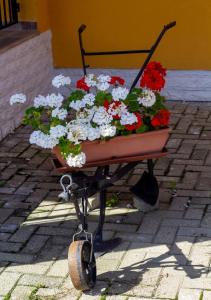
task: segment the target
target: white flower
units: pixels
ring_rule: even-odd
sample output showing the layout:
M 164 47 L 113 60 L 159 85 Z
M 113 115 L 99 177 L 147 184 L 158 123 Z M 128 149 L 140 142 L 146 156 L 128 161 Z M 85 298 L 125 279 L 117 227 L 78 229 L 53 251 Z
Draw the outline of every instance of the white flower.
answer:
M 138 120 L 137 119 L 136 115 L 133 113 L 127 112 L 123 114 L 122 115 L 120 120 L 120 124 L 123 125 L 130 125 L 136 123 L 137 123 Z
M 96 85 L 99 90 L 104 91 L 106 90 L 110 87 L 110 83 L 109 83 L 111 79 L 111 77 L 107 75 L 99 75 L 97 78 L 97 85 Z
M 98 107 L 95 113 L 92 121 L 98 125 L 109 124 L 113 119 L 111 115 L 107 113 L 106 109 L 103 107 Z
M 84 106 L 89 105 L 89 106 L 93 106 L 95 101 L 95 95 L 91 93 L 86 94 L 84 97 L 83 97 L 81 101 L 83 102 Z
M 62 101 L 63 103 L 64 98 L 60 93 L 57 95 L 53 93 L 54 94 L 47 95 L 46 99 L 47 103 L 47 105 L 53 108 L 56 107 L 61 107 L 62 105 Z
M 115 136 L 116 132 L 116 128 L 115 126 L 107 125 L 103 125 L 99 127 L 100 131 L 100 135 L 104 137 L 111 137 Z
M 20 93 L 21 94 L 16 94 L 11 96 L 10 99 L 10 105 L 12 105 L 16 103 L 25 103 L 26 101 L 26 96 L 24 94 Z
M 84 165 L 86 161 L 86 157 L 85 153 L 81 152 L 81 153 L 77 155 L 73 155 L 72 153 L 68 155 L 67 160 L 67 164 L 71 167 L 79 167 L 79 168 L 83 166 Z
M 141 104 L 146 107 L 151 107 L 156 101 L 156 97 L 153 91 L 146 89 L 143 90 L 143 95 L 140 97 L 138 99 L 139 104 Z
M 85 76 L 84 80 L 86 84 L 88 87 L 92 87 L 96 86 L 96 78 L 94 74 L 89 74 Z
M 87 139 L 87 128 L 86 124 L 73 124 L 69 123 L 67 126 L 68 131 L 68 135 L 67 136 L 68 140 L 74 143 L 75 144 L 79 144 L 79 142 Z
M 121 117 L 121 115 L 127 112 L 127 106 L 122 102 L 117 105 L 118 104 L 114 102 L 110 104 L 108 109 L 108 113 L 112 115 L 112 116 L 119 115 L 117 116 Z
M 61 120 L 65 120 L 65 117 L 66 119 L 68 113 L 66 109 L 61 108 L 61 109 L 57 107 L 58 108 L 55 108 L 52 112 L 52 117 L 53 117 L 57 118 L 56 117 Z
M 125 100 L 129 92 L 130 91 L 126 88 L 120 87 L 116 87 L 118 88 L 114 88 L 112 91 L 112 96 L 114 100 Z
M 80 111 L 79 110 L 76 114 L 76 118 L 78 123 L 89 123 L 93 117 L 94 114 L 96 110 L 96 107 L 95 106 L 90 109 L 86 109 L 86 107 L 84 110 Z
M 39 146 L 40 147 L 47 149 L 51 149 L 55 147 L 58 143 L 59 142 L 58 139 L 54 138 L 49 135 L 45 134 L 39 130 L 32 132 L 32 133 L 29 140 L 31 144 L 35 144 Z
M 56 125 L 58 126 L 52 127 L 50 129 L 50 135 L 52 138 L 59 139 L 61 137 L 65 136 L 67 133 L 67 128 L 65 126 L 61 125 Z
M 92 141 L 100 138 L 100 131 L 98 127 L 95 128 L 91 126 L 89 128 L 88 126 L 87 135 L 87 139 L 90 141 Z
M 44 107 L 48 105 L 46 97 L 45 97 L 41 95 L 37 95 L 39 96 L 35 97 L 34 102 L 34 106 L 35 108 Z
M 84 102 L 81 100 L 77 100 L 75 101 L 71 101 L 69 106 L 75 110 L 78 111 L 82 108 L 86 107 L 85 106 Z
M 62 86 L 71 84 L 71 80 L 70 77 L 66 77 L 61 74 L 56 76 L 55 76 L 52 81 L 52 85 L 57 88 L 61 87 Z

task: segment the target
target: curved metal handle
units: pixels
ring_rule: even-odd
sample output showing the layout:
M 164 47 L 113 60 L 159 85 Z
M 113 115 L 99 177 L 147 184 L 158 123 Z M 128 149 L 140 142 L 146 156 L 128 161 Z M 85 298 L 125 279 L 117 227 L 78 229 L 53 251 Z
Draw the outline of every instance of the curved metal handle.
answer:
M 171 23 L 167 24 L 164 26 L 165 30 L 168 30 L 174 27 L 175 25 L 176 27 L 176 21 L 172 21 L 174 22 L 169 22 Z
M 86 29 L 86 25 L 84 24 L 80 25 L 80 26 L 78 30 L 79 34 L 80 34 Z
M 68 192 L 69 188 L 72 186 L 73 182 L 72 177 L 70 175 L 66 174 L 62 176 L 60 180 L 60 183 L 64 191 L 64 192 Z M 67 178 L 69 179 L 69 184 L 65 185 L 64 183 L 64 179 Z

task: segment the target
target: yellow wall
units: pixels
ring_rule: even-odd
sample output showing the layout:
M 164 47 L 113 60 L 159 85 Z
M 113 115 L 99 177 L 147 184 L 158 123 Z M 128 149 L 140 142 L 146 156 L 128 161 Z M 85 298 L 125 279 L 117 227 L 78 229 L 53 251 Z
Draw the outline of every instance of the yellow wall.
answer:
M 49 14 L 48 12 L 49 0 L 19 0 L 20 5 L 19 20 L 22 21 L 36 21 L 38 25 L 38 30 L 40 31 L 44 31 L 48 29 L 49 29 L 50 25 L 49 24 Z
M 50 26 L 53 33 L 53 50 L 55 67 L 81 67 L 77 33 L 77 29 L 81 23 L 87 24 L 87 29 L 84 34 L 85 45 L 87 50 L 110 50 L 143 48 L 147 48 L 152 44 L 165 23 L 173 20 L 177 20 L 177 26 L 167 33 L 153 58 L 160 61 L 169 69 L 211 69 L 211 0 L 153 0 L 149 1 L 143 0 L 108 0 L 104 1 L 98 0 L 24 0 L 26 1 L 38 1 L 40 6 L 37 14 L 38 24 L 41 31 L 46 29 Z M 140 55 L 135 55 L 130 57 L 124 56 L 87 58 L 92 67 L 139 67 L 142 60 Z
M 18 2 L 20 5 L 19 19 L 22 21 L 36 21 L 36 1 L 38 0 L 19 0 Z

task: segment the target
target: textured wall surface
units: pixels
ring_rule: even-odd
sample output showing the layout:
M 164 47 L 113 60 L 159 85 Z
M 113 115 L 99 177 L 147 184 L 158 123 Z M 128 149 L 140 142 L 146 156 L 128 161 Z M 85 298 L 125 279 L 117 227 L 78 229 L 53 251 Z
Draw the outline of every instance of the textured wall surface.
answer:
M 49 89 L 49 85 L 52 75 L 53 67 L 52 69 L 51 33 L 47 31 L 32 38 L 8 50 L 0 55 L 0 140 L 13 130 L 20 124 L 25 108 L 31 104 L 35 96 L 41 93 L 46 93 Z M 9 101 L 10 96 L 17 93 L 23 93 L 27 95 L 27 102 L 23 105 L 19 104 L 10 106 Z

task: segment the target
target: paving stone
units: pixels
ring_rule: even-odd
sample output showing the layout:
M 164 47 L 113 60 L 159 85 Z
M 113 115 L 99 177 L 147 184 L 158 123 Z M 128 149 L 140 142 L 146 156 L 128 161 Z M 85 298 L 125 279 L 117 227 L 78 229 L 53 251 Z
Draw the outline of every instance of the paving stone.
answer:
M 182 277 L 180 276 L 174 276 L 170 275 L 167 277 L 162 277 L 162 279 L 160 281 L 155 293 L 155 297 L 162 298 L 166 298 L 175 299 L 177 295 L 179 288 L 180 285 L 182 281 Z
M 48 236 L 36 235 L 35 235 L 31 237 L 31 238 L 23 249 L 22 252 L 23 253 L 27 253 L 34 254 L 39 252 L 40 250 L 45 244 L 49 237 Z
M 58 259 L 52 266 L 49 271 L 48 270 L 47 276 L 51 276 L 66 277 L 68 273 L 68 263 L 67 259 Z
M 12 209 L 0 208 L 0 224 L 4 223 L 4 221 L 15 211 Z
M 16 243 L 4 242 L 0 242 L 0 251 L 3 252 L 17 252 L 21 249 L 22 245 L 21 243 Z
M 44 275 L 50 267 L 51 266 L 53 262 L 49 261 L 39 262 L 41 261 L 35 261 L 34 263 L 26 264 L 28 263 L 22 264 L 12 263 L 7 267 L 7 271 L 12 272 L 26 274 L 33 274 Z
M 36 229 L 36 227 L 34 226 L 22 226 L 22 228 L 21 226 L 19 230 L 18 228 L 18 231 L 14 233 L 10 239 L 11 242 L 20 242 L 25 243 L 30 237 Z
M 198 237 L 202 236 L 207 237 L 211 237 L 211 229 L 209 228 L 202 228 L 198 227 L 194 228 L 188 227 L 180 227 L 178 231 L 177 235 L 186 236 L 193 236 Z
M 0 261 L 5 261 L 21 263 L 31 263 L 33 260 L 33 256 L 31 255 L 22 254 L 12 253 L 0 252 Z
M 166 226 L 161 226 L 156 236 L 155 237 L 154 242 L 157 243 L 167 243 L 169 244 L 173 243 L 175 235 L 176 235 L 177 228 L 173 226 L 169 227 L 171 226 L 165 227 Z
M 44 227 L 43 227 L 40 227 L 38 231 L 36 233 L 40 235 L 46 235 L 51 236 L 49 235 L 61 236 L 59 235 L 64 236 L 71 236 L 73 233 L 74 232 L 69 229 L 61 228 Z
M 43 285 L 47 287 L 57 287 L 62 283 L 63 279 L 64 278 L 47 277 L 43 275 L 38 275 L 24 274 L 19 281 L 20 286 L 21 285 L 32 286 Z
M 42 297 L 55 297 L 53 296 L 57 295 L 57 298 L 60 293 L 61 292 L 59 288 L 40 288 L 36 294 L 36 295 L 38 298 L 38 299 Z
M 203 294 L 203 300 L 210 300 L 211 298 L 211 291 L 204 291 Z
M 139 226 L 138 232 L 142 234 L 142 233 L 149 234 L 154 234 L 156 233 L 161 222 L 162 221 L 158 218 L 145 217 L 142 222 L 140 228 Z
M 211 290 L 211 282 L 210 278 L 190 278 L 186 277 L 183 282 L 182 285 L 183 288 L 196 289 L 200 289 L 205 290 L 203 289 Z
M 15 273 L 3 272 L 0 276 L 0 283 L 1 281 L 0 288 L 0 294 L 1 296 L 5 296 L 6 294 L 10 292 L 10 290 L 14 287 L 21 276 L 21 274 Z
M 1 232 L 0 233 L 0 241 L 7 241 L 11 235 L 12 234 Z
M 11 295 L 10 300 L 28 300 L 33 290 L 33 287 L 23 286 L 20 285 L 16 286 L 14 290 L 13 290 Z

